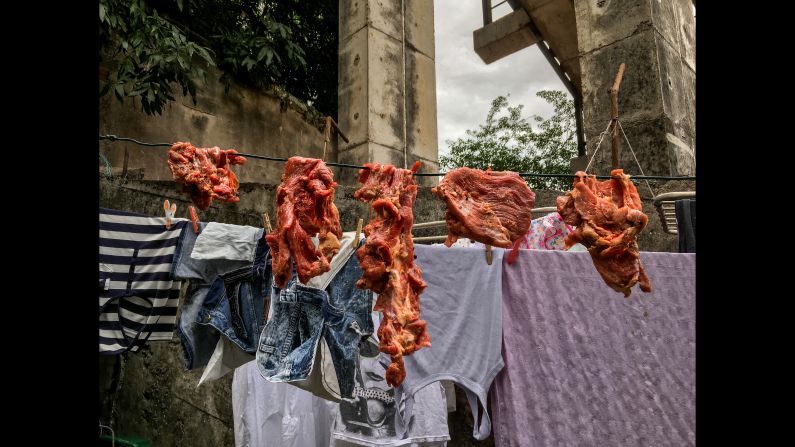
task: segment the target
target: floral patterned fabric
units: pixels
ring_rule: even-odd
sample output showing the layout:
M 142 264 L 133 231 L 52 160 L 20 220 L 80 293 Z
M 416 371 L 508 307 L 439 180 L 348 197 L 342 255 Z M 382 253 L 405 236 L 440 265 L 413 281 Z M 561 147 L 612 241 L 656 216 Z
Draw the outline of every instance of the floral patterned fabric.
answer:
M 573 231 L 573 227 L 565 223 L 557 212 L 553 212 L 542 217 L 532 220 L 530 228 L 521 241 L 519 248 L 530 249 L 553 250 L 565 250 L 565 238 Z

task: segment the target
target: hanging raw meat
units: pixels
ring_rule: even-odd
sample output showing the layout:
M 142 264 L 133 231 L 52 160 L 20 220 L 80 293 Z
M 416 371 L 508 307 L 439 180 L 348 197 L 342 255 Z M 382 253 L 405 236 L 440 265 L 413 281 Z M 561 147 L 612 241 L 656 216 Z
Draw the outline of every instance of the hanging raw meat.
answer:
M 489 245 L 506 248 L 511 247 L 513 243 L 526 234 L 531 224 L 532 219 L 531 210 L 535 203 L 535 194 L 516 172 L 486 171 L 462 167 L 448 172 L 438 186 L 432 189 L 435 194 L 445 200 L 448 206 L 446 217 L 448 228 L 448 235 L 445 245 L 449 247 L 461 236 Z
M 622 169 L 613 169 L 611 173 L 611 179 L 599 182 L 594 175 L 586 175 L 583 171 L 578 171 L 574 180 L 574 188 L 564 196 L 558 196 L 557 201 L 558 211 L 566 223 L 577 228 L 566 238 L 566 249 L 577 243 L 581 243 L 588 249 L 597 270 L 608 285 L 615 290 L 623 293 L 627 298 L 631 293 L 631 287 L 638 283 L 642 291 L 651 292 L 651 284 L 641 264 L 636 236 L 647 224 L 648 218 L 642 211 L 642 204 L 636 188 Z
M 416 198 L 417 188 L 415 178 L 412 174 L 419 169 L 420 163 L 416 162 L 411 170 L 401 169 L 394 166 L 371 163 L 365 165 L 366 169 L 360 171 L 359 182 L 364 185 L 353 195 L 356 199 L 371 203 L 373 215 L 369 223 L 365 226 L 366 244 L 356 251 L 363 273 L 362 277 L 357 283 L 358 288 L 372 289 L 378 296 L 374 309 L 383 313 L 378 333 L 380 351 L 390 355 L 392 362 L 387 369 L 385 376 L 387 383 L 393 387 L 400 386 L 406 375 L 403 357 L 431 344 L 426 329 L 426 322 L 420 319 L 419 296 L 426 286 L 420 269 L 414 263 L 414 251 L 411 230 L 413 223 L 413 205 Z
M 298 278 L 304 285 L 310 279 L 330 270 L 330 261 L 340 248 L 339 239 L 342 235 L 338 211 L 333 202 L 336 183 L 330 170 L 322 160 L 298 157 L 291 157 L 286 164 L 281 183 L 276 192 L 277 208 L 277 225 L 273 232 L 265 236 L 271 250 L 274 281 L 277 287 L 284 288 L 292 276 L 292 266 L 291 257 L 295 262 Z M 318 234 L 319 243 L 317 249 L 310 238 Z
M 238 181 L 230 166 L 237 164 L 244 164 L 247 160 L 242 156 L 238 155 L 234 149 L 222 150 L 217 147 L 207 148 L 197 148 L 190 143 L 177 142 L 170 148 L 168 164 L 172 172 L 173 179 L 179 183 L 183 184 L 183 191 L 189 194 L 193 202 L 200 210 L 206 211 L 214 198 L 226 202 L 236 202 L 240 200 L 237 192 L 239 185 Z

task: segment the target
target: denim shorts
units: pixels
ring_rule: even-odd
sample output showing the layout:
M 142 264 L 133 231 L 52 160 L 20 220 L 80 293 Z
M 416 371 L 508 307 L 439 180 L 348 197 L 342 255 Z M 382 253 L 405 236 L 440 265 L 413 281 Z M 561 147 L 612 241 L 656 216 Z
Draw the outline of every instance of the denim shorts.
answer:
M 265 301 L 270 292 L 272 279 L 272 261 L 269 255 L 269 248 L 263 237 L 258 244 L 253 265 L 235 270 L 218 276 L 210 287 L 196 318 L 196 324 L 211 326 L 249 354 L 255 354 L 259 336 L 263 329 L 267 317 L 264 313 Z
M 327 344 L 339 385 L 340 394 L 344 398 L 352 398 L 360 342 L 374 331 L 371 315 L 373 291 L 356 288 L 355 284 L 362 274 L 358 259 L 354 255 L 350 257 L 325 290 L 305 286 L 299 283 L 295 272 L 285 288 L 272 287 L 271 302 L 273 313 L 261 334 L 256 355 L 257 365 L 263 377 L 272 382 L 288 382 L 304 380 L 309 376 L 318 351 L 318 343 L 323 341 Z
M 237 260 L 211 259 L 203 260 L 190 257 L 197 237 L 191 229 L 183 232 L 174 257 L 173 274 L 176 278 L 190 280 L 184 299 L 177 331 L 182 345 L 186 369 L 191 370 L 207 365 L 222 333 L 239 346 L 250 353 L 254 353 L 259 333 L 262 329 L 265 317 L 262 310 L 269 293 L 271 279 L 269 250 L 264 238 L 259 237 L 253 263 Z M 200 227 L 204 228 L 206 224 L 201 222 Z

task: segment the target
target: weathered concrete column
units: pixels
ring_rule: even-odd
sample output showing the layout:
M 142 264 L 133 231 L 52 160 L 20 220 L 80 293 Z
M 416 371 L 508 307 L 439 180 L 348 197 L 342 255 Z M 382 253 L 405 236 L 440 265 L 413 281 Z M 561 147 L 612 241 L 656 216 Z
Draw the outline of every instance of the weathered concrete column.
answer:
M 620 120 L 645 173 L 649 175 L 693 175 L 695 171 L 695 23 L 691 0 L 575 0 L 578 45 L 582 77 L 585 132 L 588 140 L 587 151 L 589 159 L 610 118 L 610 104 L 609 91 L 621 61 L 627 65 L 618 97 Z M 610 136 L 607 134 L 594 160 L 595 172 L 607 174 L 610 169 Z M 638 175 L 639 171 L 625 140 L 621 135 L 620 165 L 629 173 Z
M 339 99 L 338 122 L 351 141 L 347 145 L 340 140 L 338 156 L 339 162 L 360 164 L 371 161 L 410 167 L 417 159 L 422 162 L 421 172 L 437 172 L 438 163 L 433 0 L 339 0 Z M 343 169 L 339 177 L 342 183 L 355 183 L 356 171 Z M 438 179 L 431 177 L 420 177 L 423 184 L 435 183 Z

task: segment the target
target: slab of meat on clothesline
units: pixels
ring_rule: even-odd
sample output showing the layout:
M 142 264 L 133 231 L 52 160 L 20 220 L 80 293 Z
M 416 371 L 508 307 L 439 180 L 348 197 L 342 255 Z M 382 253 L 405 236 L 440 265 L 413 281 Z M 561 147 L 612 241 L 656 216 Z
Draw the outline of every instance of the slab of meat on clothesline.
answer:
M 631 293 L 631 288 L 637 283 L 642 291 L 651 292 L 651 283 L 641 264 L 636 236 L 648 224 L 648 217 L 642 211 L 642 204 L 637 190 L 628 175 L 624 174 L 622 169 L 613 169 L 611 173 L 611 179 L 599 182 L 594 175 L 587 175 L 582 171 L 578 171 L 574 180 L 574 187 L 567 195 L 557 197 L 558 211 L 566 223 L 577 228 L 566 238 L 566 249 L 577 243 L 584 245 L 591 255 L 594 265 L 608 286 L 628 297 Z
M 531 210 L 535 203 L 535 194 L 516 172 L 481 170 L 462 167 L 448 172 L 437 187 L 431 191 L 447 202 L 447 212 L 445 217 L 448 228 L 448 235 L 445 245 L 449 247 L 461 236 L 492 246 L 508 248 L 528 231 L 532 220 Z
M 420 319 L 419 295 L 426 287 L 420 268 L 414 263 L 414 249 L 411 232 L 413 224 L 413 205 L 416 199 L 417 187 L 414 174 L 421 165 L 417 161 L 410 170 L 374 163 L 365 164 L 366 169 L 360 171 L 359 181 L 363 186 L 353 194 L 356 199 L 370 203 L 373 209 L 372 218 L 365 227 L 366 243 L 356 251 L 363 273 L 362 277 L 357 283 L 358 287 L 373 290 L 378 296 L 374 309 L 384 314 L 378 331 L 379 350 L 390 355 L 392 361 L 387 369 L 385 377 L 388 384 L 395 387 L 402 383 L 406 375 L 403 358 L 422 348 L 432 346 L 426 330 L 426 322 Z
M 295 263 L 298 278 L 304 285 L 312 278 L 330 270 L 330 262 L 339 249 L 342 235 L 337 207 L 333 203 L 335 186 L 332 172 L 322 160 L 302 157 L 290 157 L 286 163 L 281 183 L 276 191 L 277 211 L 277 226 L 266 238 L 271 250 L 274 281 L 277 287 L 284 288 L 292 276 L 292 259 Z M 311 237 L 318 234 L 319 243 L 316 248 Z
M 168 164 L 175 181 L 183 185 L 183 191 L 189 194 L 193 203 L 202 211 L 206 211 L 214 199 L 226 202 L 237 202 L 241 199 L 237 194 L 239 183 L 235 174 L 231 169 L 231 165 L 241 165 L 246 162 L 246 158 L 237 154 L 235 149 L 223 150 L 216 146 L 211 148 L 198 148 L 188 142 L 177 142 L 170 148 Z

